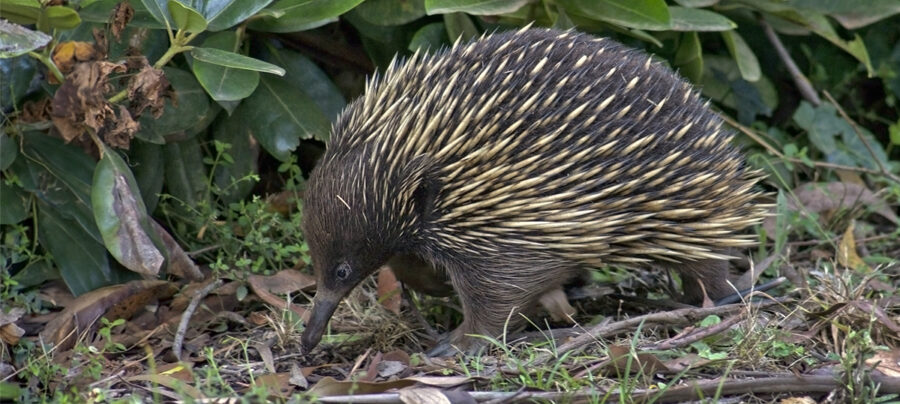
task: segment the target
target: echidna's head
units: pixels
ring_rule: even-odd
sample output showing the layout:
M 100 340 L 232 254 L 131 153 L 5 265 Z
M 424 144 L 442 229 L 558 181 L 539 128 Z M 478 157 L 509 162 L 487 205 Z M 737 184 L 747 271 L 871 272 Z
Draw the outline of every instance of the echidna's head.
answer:
M 321 160 L 310 176 L 305 193 L 303 211 L 303 232 L 317 277 L 317 290 L 312 313 L 302 337 L 302 344 L 307 352 L 318 344 L 329 320 L 341 300 L 364 279 L 383 265 L 393 255 L 407 246 L 415 235 L 422 221 L 423 209 L 433 198 L 425 196 L 434 194 L 425 184 L 425 157 L 397 165 L 395 169 L 375 165 L 369 148 L 364 147 L 348 151 L 331 149 Z

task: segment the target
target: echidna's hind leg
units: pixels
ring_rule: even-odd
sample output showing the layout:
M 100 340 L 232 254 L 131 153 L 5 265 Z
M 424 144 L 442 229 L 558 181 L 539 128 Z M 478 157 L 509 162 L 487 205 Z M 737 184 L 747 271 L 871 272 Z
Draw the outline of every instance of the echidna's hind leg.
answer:
M 693 304 L 703 303 L 704 291 L 711 300 L 716 300 L 735 293 L 734 289 L 728 282 L 729 268 L 727 260 L 705 259 L 707 260 L 690 261 L 677 264 L 668 264 L 667 267 L 678 272 L 681 276 L 685 302 Z

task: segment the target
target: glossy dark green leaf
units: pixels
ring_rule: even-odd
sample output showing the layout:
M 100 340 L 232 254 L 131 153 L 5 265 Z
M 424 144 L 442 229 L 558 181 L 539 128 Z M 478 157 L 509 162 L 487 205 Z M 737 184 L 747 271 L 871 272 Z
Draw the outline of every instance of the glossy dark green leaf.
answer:
M 20 103 L 25 96 L 29 93 L 30 85 L 37 71 L 35 67 L 36 60 L 30 56 L 24 55 L 14 58 L 6 59 L 0 57 L 0 76 L 5 79 L 2 86 L 0 84 L 0 110 L 7 110 Z
M 177 0 L 169 0 L 168 3 L 169 12 L 175 24 L 175 28 L 188 32 L 192 32 L 196 33 L 205 31 L 208 25 L 207 20 L 196 10 L 188 6 L 183 4 Z
M 39 260 L 30 262 L 27 266 L 14 275 L 12 279 L 18 283 L 20 287 L 28 288 L 42 284 L 47 281 L 60 279 L 60 275 L 58 269 L 54 267 L 48 259 L 41 259 Z
M 29 216 L 29 194 L 25 192 L 17 186 L 9 185 L 4 181 L 0 181 L 0 225 L 7 224 L 13 224 L 18 223 L 25 219 Z
M 94 172 L 91 197 L 94 217 L 107 250 L 115 259 L 127 269 L 141 274 L 153 276 L 158 275 L 165 261 L 161 248 L 163 245 L 151 222 L 140 194 L 140 190 L 130 169 L 118 154 L 107 147 Z
M 356 8 L 360 17 L 375 25 L 400 25 L 408 23 L 425 16 L 425 0 L 367 0 L 361 4 Z
M 225 67 L 195 58 L 192 69 L 196 78 L 210 96 L 217 101 L 236 101 L 248 97 L 257 87 L 259 80 L 259 72 Z M 231 50 L 237 48 L 237 34 L 233 31 L 225 31 L 210 36 L 202 43 L 205 47 Z
M 256 91 L 237 108 L 231 118 L 243 121 L 263 148 L 279 160 L 287 160 L 299 143 L 299 139 L 311 139 L 327 140 L 329 133 L 329 121 L 311 98 L 301 92 L 296 91 L 286 79 L 273 76 L 263 76 Z
M 462 12 L 474 15 L 491 15 L 504 14 L 514 12 L 530 2 L 530 0 L 425 0 L 425 5 L 428 15 L 445 14 L 449 13 Z
M 0 133 L 0 170 L 6 170 L 11 165 L 18 155 L 18 145 L 15 140 L 14 140 L 4 133 Z
M 706 54 L 703 59 L 704 69 L 701 88 L 703 95 L 718 102 L 727 107 L 737 110 L 740 116 L 744 116 L 756 114 L 767 115 L 778 106 L 778 97 L 774 85 L 764 75 L 757 82 L 746 82 L 742 77 L 736 62 L 730 57 Z M 753 121 L 740 121 L 749 124 Z M 745 87 L 749 85 L 752 89 Z
M 27 132 L 23 134 L 23 152 L 10 167 L 19 179 L 26 190 L 35 194 L 38 199 L 54 208 L 60 215 L 73 219 L 99 244 L 102 240 L 94 222 L 91 210 L 90 193 L 93 172 L 96 163 L 77 146 L 65 143 L 60 139 L 48 136 L 38 132 Z
M 165 0 L 160 3 L 153 0 L 146 0 L 142 1 L 129 1 L 134 11 L 134 16 L 128 24 L 128 28 L 142 28 L 163 29 L 167 28 L 162 17 L 158 20 L 155 15 L 147 7 L 144 3 L 150 3 L 155 11 L 159 12 L 168 17 L 168 10 Z M 115 7 L 122 0 L 98 0 L 84 6 L 78 11 L 83 21 L 104 24 L 108 22 L 111 14 Z M 160 10 L 160 4 L 165 5 L 164 9 Z
M 558 7 L 558 12 L 553 24 L 553 28 L 561 30 L 575 29 L 576 25 L 569 16 L 566 12 L 564 8 Z
M 15 24 L 28 25 L 37 23 L 42 11 L 41 3 L 37 0 L 4 0 L 2 6 L 0 6 L 0 17 L 9 21 Z
M 200 0 L 194 0 L 189 2 L 184 2 L 200 12 L 209 23 L 208 30 L 213 31 L 219 31 L 227 29 L 244 21 L 258 12 L 270 4 L 273 0 L 220 0 L 216 1 Z
M 42 47 L 48 43 L 52 38 L 48 35 L 38 31 L 33 31 L 22 26 L 0 19 L 0 58 L 13 58 Z
M 447 35 L 447 31 L 444 23 L 440 22 L 426 24 L 416 32 L 410 42 L 408 49 L 411 51 L 421 50 L 420 51 L 434 52 L 445 46 L 450 45 Z
M 162 190 L 165 176 L 159 174 L 164 172 L 164 152 L 162 146 L 142 141 L 134 141 L 131 145 L 129 161 L 132 167 L 131 169 L 137 183 L 140 188 L 141 195 L 148 212 L 154 211 L 159 200 L 159 195 Z
M 850 40 L 846 40 L 839 36 L 828 19 L 823 15 L 811 11 L 806 13 L 795 15 L 792 20 L 803 25 L 818 35 L 844 50 L 855 58 L 865 66 L 869 75 L 873 75 L 874 71 L 865 45 L 862 39 L 858 34 L 854 35 L 854 39 Z
M 141 2 L 149 14 L 160 24 L 164 27 L 167 27 L 171 29 L 176 29 L 174 21 L 171 18 L 168 5 L 168 0 L 141 0 Z
M 415 27 L 411 24 L 396 26 L 381 26 L 372 24 L 360 16 L 358 11 L 355 9 L 341 16 L 342 20 L 349 22 L 358 31 L 366 53 L 379 69 L 385 69 L 395 57 L 402 57 L 406 54 L 409 42 L 415 32 Z
M 141 128 L 136 134 L 136 138 L 158 144 L 164 143 L 166 136 L 181 132 L 186 132 L 193 128 L 197 122 L 207 118 L 209 114 L 214 113 L 210 106 L 209 99 L 204 90 L 191 73 L 176 68 L 164 67 L 166 77 L 172 85 L 177 95 L 177 107 L 173 106 L 171 100 L 166 99 L 163 115 L 158 119 L 149 114 L 144 114 L 140 119 Z
M 463 13 L 451 13 L 449 14 L 444 14 L 444 23 L 447 33 L 447 34 L 451 41 L 455 41 L 460 40 L 464 42 L 477 37 L 481 34 L 469 16 Z
M 283 68 L 277 66 L 270 63 L 236 53 L 214 48 L 194 47 L 190 54 L 197 60 L 208 63 L 229 68 L 269 73 L 283 76 L 285 72 Z
M 71 8 L 64 6 L 51 6 L 43 9 L 41 20 L 45 20 L 49 27 L 55 29 L 72 29 L 76 27 L 81 23 L 81 19 L 78 13 Z
M 208 192 L 206 181 L 208 177 L 206 169 L 202 161 L 203 155 L 198 139 L 191 138 L 180 142 L 169 143 L 164 146 L 165 166 L 165 185 L 168 192 L 178 201 L 185 204 L 189 208 L 195 208 L 202 203 L 206 203 Z
M 275 32 L 290 32 L 301 31 L 316 28 L 331 22 L 337 21 L 338 17 L 360 4 L 364 0 L 281 0 L 263 10 L 259 13 L 260 17 L 250 22 L 249 27 L 258 31 Z
M 572 14 L 577 14 L 631 28 L 650 30 L 668 30 L 670 26 L 670 15 L 665 0 L 561 0 L 560 3 Z
M 743 79 L 752 82 L 758 81 L 761 76 L 761 71 L 758 60 L 752 50 L 738 33 L 733 31 L 726 31 L 721 33 L 729 51 L 737 64 L 740 72 Z
M 702 31 L 706 32 L 731 30 L 737 28 L 737 24 L 726 17 L 715 12 L 707 10 L 673 6 L 669 7 L 670 19 L 670 30 L 677 31 L 686 31 L 693 32 Z
M 718 0 L 675 0 L 676 3 L 682 6 L 695 8 L 700 7 L 707 7 L 712 6 L 720 2 Z
M 213 140 L 227 144 L 232 147 L 227 152 L 231 160 L 215 166 L 214 177 L 214 183 L 222 193 L 220 197 L 227 203 L 236 202 L 248 197 L 256 183 L 248 178 L 258 174 L 259 145 L 254 138 L 250 127 L 238 117 L 234 115 L 218 122 L 213 130 Z
M 681 35 L 681 40 L 673 61 L 673 65 L 681 75 L 687 78 L 694 83 L 700 83 L 703 75 L 703 68 L 702 47 L 697 32 L 686 32 Z
M 51 206 L 43 203 L 39 203 L 38 214 L 38 237 L 42 246 L 53 255 L 54 261 L 59 268 L 59 272 L 70 291 L 76 296 L 104 286 L 114 284 L 117 277 L 113 274 L 114 270 L 111 266 L 105 248 L 73 221 L 63 216 Z
M 301 53 L 286 49 L 276 49 L 269 47 L 266 59 L 286 68 L 285 82 L 289 83 L 298 91 L 303 93 L 313 100 L 330 122 L 345 108 L 346 101 L 343 95 L 328 75 L 309 59 Z

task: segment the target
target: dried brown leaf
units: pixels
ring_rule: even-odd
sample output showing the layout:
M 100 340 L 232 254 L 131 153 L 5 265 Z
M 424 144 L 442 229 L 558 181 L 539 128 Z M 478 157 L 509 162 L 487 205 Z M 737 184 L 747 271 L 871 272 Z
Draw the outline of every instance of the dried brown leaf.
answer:
M 140 223 L 142 213 L 139 212 L 137 198 L 141 195 L 133 195 L 126 179 L 121 175 L 116 175 L 112 192 L 114 196 L 113 208 L 120 222 L 115 238 L 121 255 L 117 259 L 121 264 L 130 270 L 148 276 L 157 276 L 165 261 L 164 257 L 153 242 L 151 236 Z
M 293 311 L 306 321 L 308 314 L 307 309 L 299 305 L 287 302 L 275 294 L 293 294 L 310 288 L 316 284 L 315 279 L 308 275 L 292 269 L 288 269 L 271 276 L 254 275 L 248 276 L 248 283 L 255 294 L 267 303 L 282 310 L 289 309 Z
M 788 200 L 788 210 L 802 213 L 806 212 L 830 214 L 842 210 L 849 210 L 863 205 L 896 225 L 900 223 L 900 219 L 886 203 L 873 192 L 863 185 L 850 182 L 830 182 L 828 183 L 806 183 L 799 186 L 793 191 L 796 196 L 796 201 L 793 197 Z M 770 238 L 774 238 L 776 217 L 772 215 L 764 220 L 763 226 Z
M 20 339 L 25 334 L 25 330 L 15 324 L 25 313 L 25 310 L 21 308 L 11 308 L 8 313 L 0 309 L 0 342 L 10 345 L 16 345 Z
M 149 65 L 145 65 L 138 73 L 132 77 L 128 84 L 128 96 L 131 101 L 132 109 L 136 117 L 140 117 L 146 108 L 150 108 L 152 114 L 155 118 L 159 118 L 163 112 L 165 98 L 170 98 L 174 106 L 176 103 L 175 94 L 161 69 L 156 69 Z
M 666 365 L 653 354 L 642 352 L 637 352 L 633 356 L 630 347 L 619 345 L 610 345 L 608 349 L 609 350 L 610 362 L 606 368 L 618 375 L 624 376 L 626 369 L 632 373 L 638 373 L 650 377 L 659 372 L 669 373 L 670 371 Z
M 81 136 L 87 127 L 91 128 L 99 134 L 103 134 L 107 121 L 115 123 L 117 118 L 113 109 L 106 99 L 104 94 L 111 89 L 108 83 L 110 74 L 125 71 L 124 65 L 103 61 L 80 63 L 76 65 L 65 81 L 55 93 L 51 106 L 51 116 L 55 125 L 64 139 L 69 142 Z
M 154 228 L 163 242 L 167 251 L 168 260 L 167 269 L 168 274 L 194 281 L 200 281 L 206 278 L 199 268 L 169 233 L 169 232 L 154 220 L 151 220 Z
M 401 303 L 402 287 L 400 283 L 390 268 L 384 267 L 379 272 L 377 279 L 377 296 L 380 303 L 388 310 L 398 315 L 400 314 Z
M 134 16 L 134 10 L 128 1 L 124 1 L 117 4 L 110 18 L 109 24 L 111 31 L 117 40 L 121 39 L 121 34 Z
M 868 270 L 869 268 L 857 253 L 855 238 L 853 233 L 855 225 L 854 221 L 851 221 L 844 233 L 837 250 L 836 255 L 838 262 L 845 267 L 860 270 Z
M 59 313 L 57 317 L 49 322 L 41 334 L 44 341 L 52 342 L 61 350 L 70 349 L 81 334 L 94 329 L 97 321 L 102 317 L 112 320 L 129 318 L 151 301 L 172 296 L 178 289 L 176 285 L 167 281 L 153 280 L 151 281 L 134 281 L 123 284 L 106 287 L 89 292 L 76 298 L 69 307 Z

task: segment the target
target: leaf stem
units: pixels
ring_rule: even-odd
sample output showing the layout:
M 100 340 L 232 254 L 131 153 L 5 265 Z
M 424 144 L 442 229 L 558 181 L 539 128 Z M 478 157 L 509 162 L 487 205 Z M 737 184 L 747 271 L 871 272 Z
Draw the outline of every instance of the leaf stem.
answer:
M 61 83 L 65 81 L 65 77 L 52 60 L 49 56 L 32 51 L 27 54 L 36 59 L 46 66 L 50 72 L 57 80 Z

